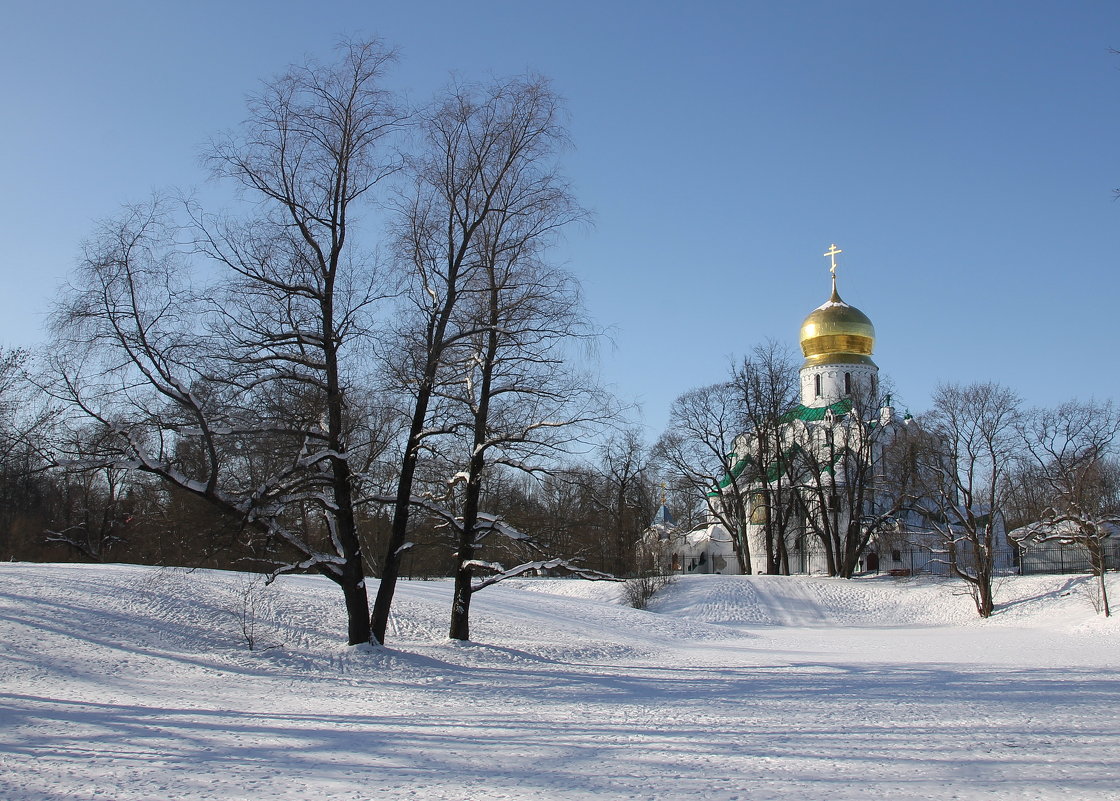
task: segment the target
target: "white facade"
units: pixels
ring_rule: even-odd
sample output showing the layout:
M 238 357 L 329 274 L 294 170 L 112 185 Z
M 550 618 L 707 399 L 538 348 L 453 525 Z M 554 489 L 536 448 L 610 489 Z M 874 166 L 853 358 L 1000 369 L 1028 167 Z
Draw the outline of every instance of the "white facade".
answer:
M 856 396 L 868 398 L 876 396 L 878 391 L 878 367 L 873 364 L 822 364 L 802 367 L 800 371 L 800 384 L 802 403 L 805 407 L 818 408 L 833 404 L 844 398 Z
M 641 544 L 642 555 L 655 563 L 661 571 L 686 574 L 713 574 L 736 575 L 740 573 L 734 542 L 724 527 L 718 523 L 687 531 L 679 530 L 663 504 L 650 527 L 645 531 Z
M 854 419 L 851 398 L 842 398 L 827 406 L 798 406 L 783 430 L 783 451 L 789 452 L 796 447 L 813 453 L 806 464 L 833 467 L 832 471 L 821 471 L 819 478 L 803 475 L 794 483 L 817 487 L 817 494 L 836 497 L 835 507 L 823 512 L 819 509 L 805 509 L 807 514 L 828 514 L 833 528 L 838 531 L 845 531 L 851 519 L 851 511 L 847 506 L 848 493 L 845 484 L 844 453 L 852 453 L 874 465 L 883 464 L 885 450 L 918 423 L 910 417 L 898 415 L 893 407 L 881 407 L 871 423 Z M 804 515 L 792 515 L 786 528 L 785 548 L 791 573 L 827 573 L 828 567 L 825 552 L 814 527 Z M 760 484 L 757 494 L 752 492 L 749 523 L 745 531 L 753 573 L 767 572 L 766 522 L 773 499 L 766 499 Z M 877 538 L 872 540 L 860 565 L 859 570 L 884 570 L 879 545 Z M 867 491 L 865 514 L 871 514 L 889 507 L 893 501 L 887 498 L 884 491 Z M 750 453 L 756 449 L 749 434 L 741 437 L 737 444 L 737 452 Z M 788 501 L 792 501 L 793 490 L 783 477 L 771 482 L 772 488 L 782 481 Z M 932 530 L 920 520 L 914 519 L 910 523 Z M 873 434 L 874 439 L 868 442 L 864 439 Z
M 675 536 L 671 541 L 669 547 L 669 568 L 671 572 L 686 574 L 714 574 L 735 575 L 739 574 L 738 562 L 733 541 L 730 535 L 719 523 Z

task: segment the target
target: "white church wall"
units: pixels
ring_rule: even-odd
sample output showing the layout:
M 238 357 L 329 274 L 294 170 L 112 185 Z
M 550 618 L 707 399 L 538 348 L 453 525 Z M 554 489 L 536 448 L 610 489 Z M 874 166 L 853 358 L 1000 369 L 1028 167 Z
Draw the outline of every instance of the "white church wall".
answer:
M 866 397 L 875 397 L 878 369 L 875 365 L 853 364 L 827 364 L 803 367 L 800 372 L 802 405 L 812 408 L 822 407 L 854 395 Z M 818 395 L 816 385 L 818 375 L 820 379 L 820 392 Z M 850 380 L 846 379 L 845 375 L 850 376 Z

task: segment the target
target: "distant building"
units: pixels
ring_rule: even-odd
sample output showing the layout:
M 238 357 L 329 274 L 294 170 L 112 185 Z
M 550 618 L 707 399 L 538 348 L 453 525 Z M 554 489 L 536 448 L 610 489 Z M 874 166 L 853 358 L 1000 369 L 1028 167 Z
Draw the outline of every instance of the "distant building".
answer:
M 649 527 L 644 534 L 641 546 L 649 557 L 653 559 L 661 570 L 675 573 L 692 574 L 739 574 L 734 542 L 724 528 L 718 524 L 705 524 L 691 530 L 683 530 L 677 525 L 664 499 Z

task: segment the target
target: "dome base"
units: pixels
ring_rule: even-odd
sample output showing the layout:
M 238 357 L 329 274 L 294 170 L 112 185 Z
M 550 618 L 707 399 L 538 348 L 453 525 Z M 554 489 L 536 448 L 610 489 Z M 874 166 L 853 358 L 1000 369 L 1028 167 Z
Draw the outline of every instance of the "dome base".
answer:
M 868 355 L 849 353 L 821 353 L 806 357 L 801 369 L 829 365 L 856 365 L 878 369 L 874 361 Z

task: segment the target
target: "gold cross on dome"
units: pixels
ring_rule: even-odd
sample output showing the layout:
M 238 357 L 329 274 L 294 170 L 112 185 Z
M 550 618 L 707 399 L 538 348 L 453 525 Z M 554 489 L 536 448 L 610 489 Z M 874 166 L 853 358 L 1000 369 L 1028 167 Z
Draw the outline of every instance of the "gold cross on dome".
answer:
M 844 251 L 838 248 L 835 244 L 831 244 L 829 251 L 822 255 L 826 257 L 831 257 L 831 263 L 830 272 L 834 277 L 836 274 L 836 256 Z

